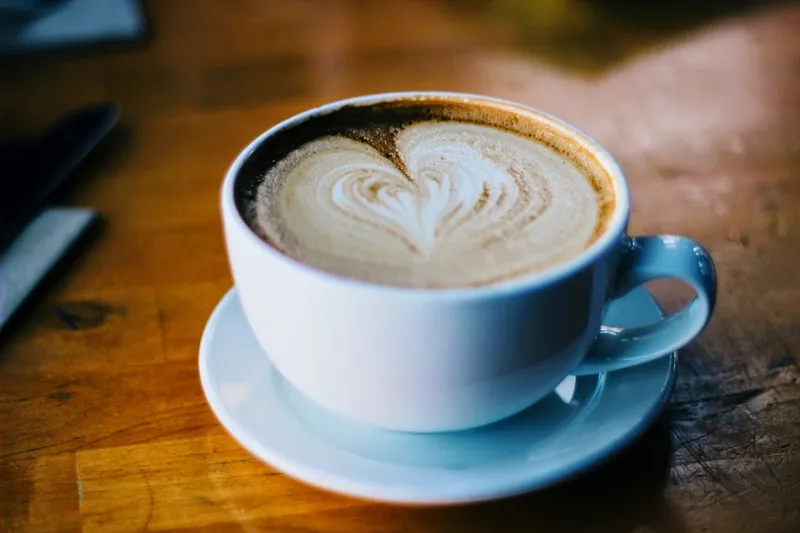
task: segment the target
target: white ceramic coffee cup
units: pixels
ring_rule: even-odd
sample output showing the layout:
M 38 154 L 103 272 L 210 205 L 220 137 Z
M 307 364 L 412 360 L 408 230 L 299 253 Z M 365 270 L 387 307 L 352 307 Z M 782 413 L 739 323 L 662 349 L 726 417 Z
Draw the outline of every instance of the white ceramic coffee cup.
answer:
M 229 169 L 222 188 L 222 213 L 230 266 L 245 316 L 266 355 L 285 378 L 322 406 L 340 415 L 385 428 L 418 432 L 458 430 L 490 423 L 514 414 L 551 392 L 566 375 L 608 371 L 647 362 L 682 347 L 703 329 L 715 304 L 716 282 L 713 264 L 704 248 L 687 238 L 674 236 L 628 237 L 625 232 L 629 214 L 629 193 L 623 174 L 613 158 L 591 138 L 560 120 L 521 105 L 482 96 L 448 93 L 394 93 L 353 98 L 304 112 L 269 129 L 247 147 Z M 237 208 L 234 185 L 243 168 L 267 137 L 298 122 L 349 104 L 368 104 L 426 94 L 531 115 L 593 154 L 611 176 L 617 205 L 605 233 L 581 254 L 556 268 L 494 285 L 475 288 L 422 290 L 377 285 L 331 275 L 292 259 L 272 248 L 252 231 Z M 649 326 L 622 329 L 601 327 L 604 310 L 611 299 L 646 281 L 661 277 L 679 278 L 696 290 L 696 298 L 680 312 Z

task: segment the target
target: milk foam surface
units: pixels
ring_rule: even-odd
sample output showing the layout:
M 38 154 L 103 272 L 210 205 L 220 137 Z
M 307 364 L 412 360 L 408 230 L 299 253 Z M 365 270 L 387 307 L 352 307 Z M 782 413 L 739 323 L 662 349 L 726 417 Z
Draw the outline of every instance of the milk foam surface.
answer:
M 424 121 L 408 125 L 396 132 L 394 158 L 388 157 L 368 143 L 341 135 L 325 136 L 300 146 L 270 169 L 258 189 L 255 200 L 253 225 L 273 246 L 297 260 L 334 274 L 387 285 L 426 288 L 463 287 L 501 282 L 551 267 L 577 256 L 593 241 L 600 214 L 596 189 L 574 163 L 536 140 L 491 126 L 453 121 Z

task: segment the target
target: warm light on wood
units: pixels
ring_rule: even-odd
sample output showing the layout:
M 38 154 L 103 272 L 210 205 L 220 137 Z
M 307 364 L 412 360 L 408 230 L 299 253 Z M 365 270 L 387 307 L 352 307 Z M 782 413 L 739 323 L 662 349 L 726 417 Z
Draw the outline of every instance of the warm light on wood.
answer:
M 223 1 L 174 0 L 149 3 L 155 37 L 147 48 L 113 53 L 5 59 L 0 64 L 0 134 L 33 133 L 72 108 L 101 99 L 119 104 L 123 124 L 107 150 L 60 200 L 99 209 L 105 219 L 104 230 L 84 254 L 0 336 L 0 531 L 125 531 L 428 532 L 528 531 L 614 533 L 759 533 L 800 531 L 800 69 L 800 8 L 795 4 L 725 18 L 650 42 L 641 35 L 615 43 L 615 53 L 588 69 L 546 51 L 541 41 L 525 39 L 524 25 L 480 5 L 425 0 Z M 240 150 L 265 128 L 304 109 L 343 97 L 384 91 L 419 89 L 460 90 L 510 98 L 546 110 L 579 126 L 610 149 L 628 175 L 633 199 L 631 233 L 682 233 L 709 247 L 719 270 L 718 308 L 706 331 L 680 355 L 678 384 L 663 420 L 638 443 L 596 471 L 554 489 L 513 500 L 465 508 L 423 509 L 392 507 L 331 495 L 297 482 L 252 458 L 227 435 L 205 403 L 197 371 L 197 349 L 206 318 L 231 283 L 221 232 L 217 193 L 225 170 Z M 686 293 L 661 283 L 655 291 L 667 308 L 674 308 Z M 77 330 L 62 319 L 64 310 L 77 317 Z M 548 12 L 575 22 L 553 2 Z

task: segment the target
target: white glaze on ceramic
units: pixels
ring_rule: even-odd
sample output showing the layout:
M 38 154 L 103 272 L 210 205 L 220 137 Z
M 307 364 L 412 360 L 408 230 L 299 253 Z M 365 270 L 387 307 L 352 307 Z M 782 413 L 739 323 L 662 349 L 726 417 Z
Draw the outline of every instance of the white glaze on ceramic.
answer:
M 468 431 L 424 434 L 387 431 L 335 416 L 301 394 L 278 373 L 248 327 L 235 290 L 224 297 L 209 320 L 202 339 L 199 362 L 202 385 L 214 413 L 232 436 L 255 456 L 307 484 L 353 496 L 396 503 L 449 504 L 494 499 L 533 490 L 570 478 L 635 440 L 652 423 L 666 401 L 674 381 L 676 355 L 607 374 L 566 378 L 555 390 L 529 409 L 498 423 Z M 657 320 L 660 311 L 646 291 L 640 288 L 613 302 L 604 319 L 613 326 L 631 326 Z

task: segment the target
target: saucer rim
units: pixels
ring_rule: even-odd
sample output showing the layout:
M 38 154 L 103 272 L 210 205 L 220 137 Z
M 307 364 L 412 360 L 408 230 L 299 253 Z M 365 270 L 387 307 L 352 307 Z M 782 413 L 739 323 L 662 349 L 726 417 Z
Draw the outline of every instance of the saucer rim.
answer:
M 676 382 L 678 351 L 673 352 L 667 356 L 669 360 L 663 385 L 650 407 L 637 423 L 621 434 L 611 443 L 561 469 L 556 470 L 551 473 L 516 482 L 510 480 L 507 488 L 482 491 L 478 489 L 459 496 L 433 497 L 424 490 L 419 496 L 406 490 L 389 489 L 381 491 L 380 487 L 336 474 L 293 460 L 280 451 L 258 442 L 229 410 L 213 385 L 208 363 L 211 342 L 220 317 L 239 296 L 235 285 L 223 295 L 208 318 L 201 338 L 198 363 L 201 385 L 209 407 L 225 431 L 241 446 L 255 458 L 299 482 L 314 488 L 348 497 L 379 503 L 420 507 L 427 507 L 470 504 L 508 498 L 540 490 L 566 482 L 602 466 L 632 445 L 651 428 L 663 410 Z M 663 311 L 653 296 L 645 288 L 640 288 L 662 315 Z M 269 360 L 269 355 L 263 353 L 273 372 L 278 372 Z

